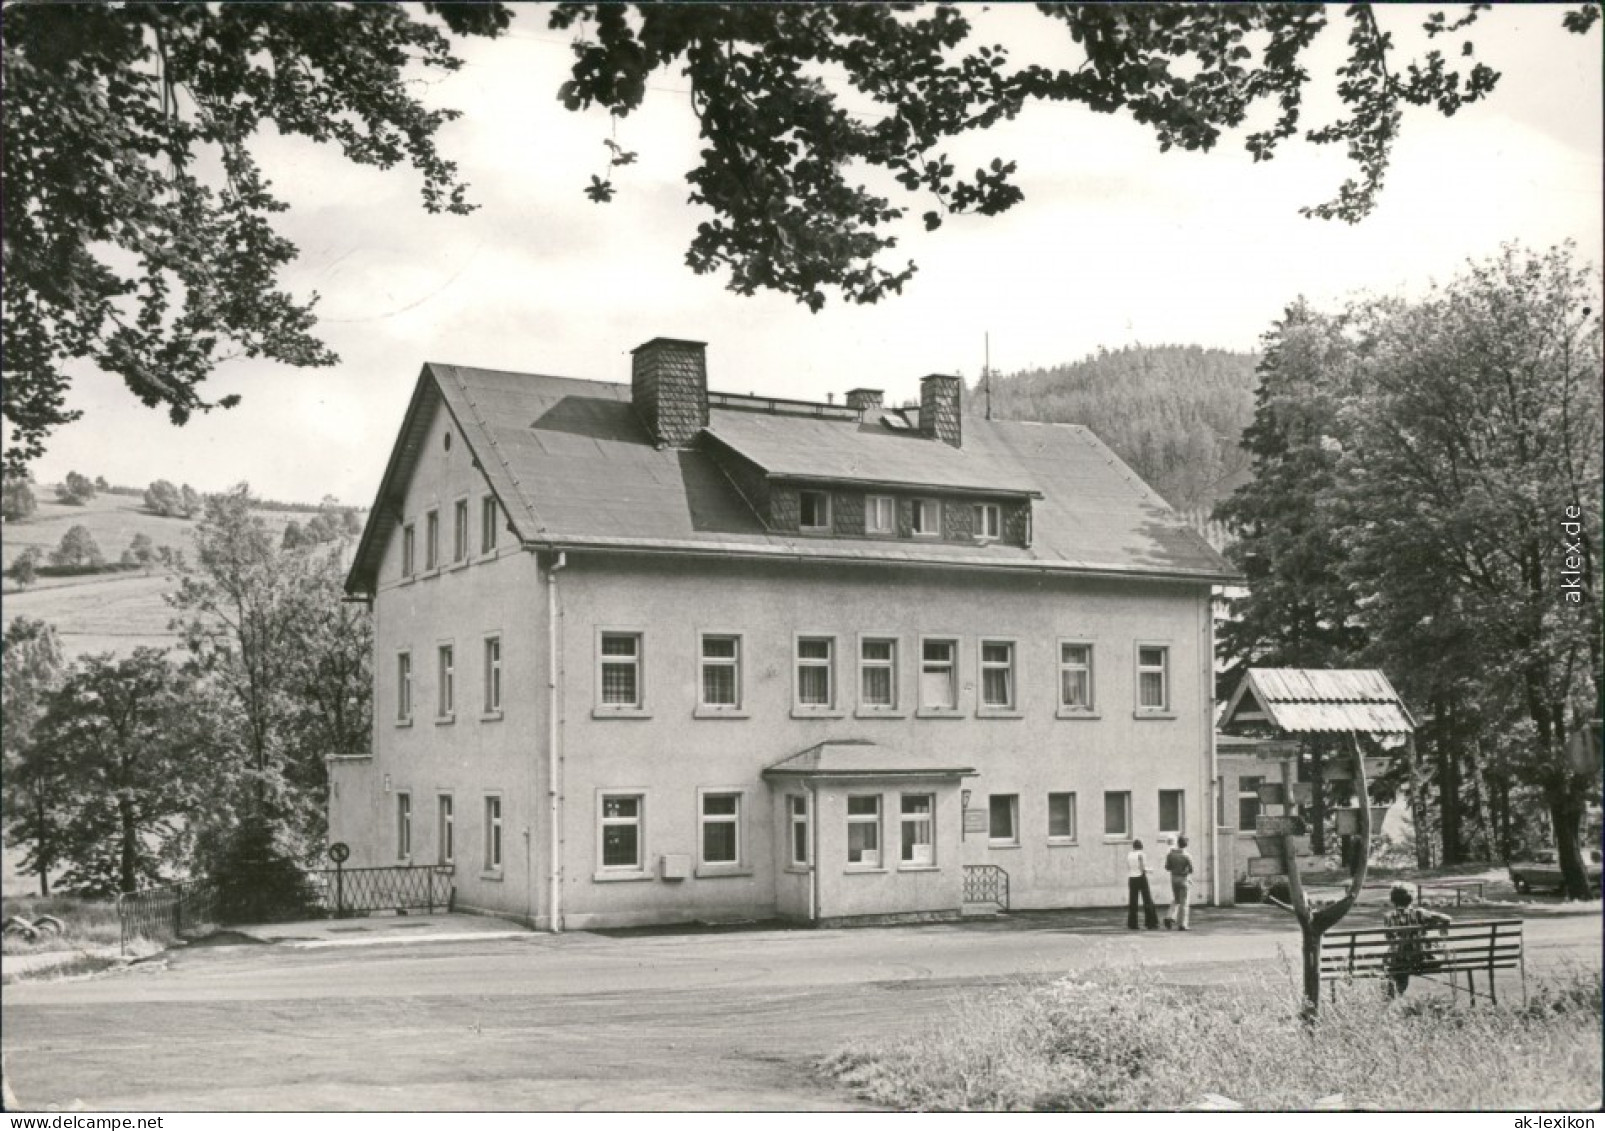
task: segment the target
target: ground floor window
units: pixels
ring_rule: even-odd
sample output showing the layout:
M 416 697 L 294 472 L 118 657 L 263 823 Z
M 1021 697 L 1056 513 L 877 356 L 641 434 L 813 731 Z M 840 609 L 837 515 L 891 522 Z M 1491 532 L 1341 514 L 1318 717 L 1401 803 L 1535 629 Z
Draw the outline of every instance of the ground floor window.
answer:
M 1108 838 L 1129 839 L 1131 835 L 1131 796 L 1129 792 L 1108 792 L 1104 793 L 1105 825 L 1104 835 Z
M 807 866 L 811 861 L 808 798 L 803 795 L 789 795 L 788 800 L 791 834 L 791 864 L 798 866 Z
M 502 800 L 500 796 L 487 796 L 485 800 L 485 849 L 484 866 L 486 870 L 493 871 L 501 869 L 503 860 Z
M 901 862 L 907 865 L 930 865 L 934 863 L 934 796 L 929 794 L 906 795 L 901 796 Z
M 1238 778 L 1238 827 L 1240 831 L 1253 832 L 1257 825 L 1257 819 L 1261 812 L 1261 803 L 1258 790 L 1265 780 L 1263 776 L 1244 776 Z
M 989 842 L 994 845 L 1014 845 L 1019 843 L 1018 832 L 1018 795 L 994 795 L 989 796 Z
M 1185 817 L 1184 790 L 1161 790 L 1158 795 L 1159 807 L 1159 832 L 1163 835 L 1178 836 L 1185 831 Z
M 637 794 L 604 794 L 601 799 L 601 865 L 604 870 L 641 870 L 643 866 L 642 828 L 643 810 L 643 798 Z
M 397 859 L 405 860 L 411 857 L 411 799 L 409 793 L 399 793 L 397 796 L 396 827 Z
M 707 793 L 702 796 L 701 831 L 702 863 L 710 865 L 737 865 L 740 861 L 740 823 L 741 795 L 737 793 Z
M 1063 842 L 1073 842 L 1076 838 L 1076 795 L 1072 792 L 1048 794 L 1048 833 L 1050 841 Z
M 848 864 L 875 868 L 880 865 L 880 795 L 848 796 Z
M 437 841 L 438 863 L 449 864 L 454 861 L 454 800 L 451 794 L 440 794 L 437 801 L 438 819 Z

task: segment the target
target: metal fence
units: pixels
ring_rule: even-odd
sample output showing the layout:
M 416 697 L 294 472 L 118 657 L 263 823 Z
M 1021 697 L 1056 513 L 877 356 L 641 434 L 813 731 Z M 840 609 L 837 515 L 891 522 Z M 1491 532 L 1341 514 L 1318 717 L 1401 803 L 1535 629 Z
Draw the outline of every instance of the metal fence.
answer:
M 307 870 L 304 897 L 291 906 L 272 905 L 276 910 L 259 912 L 263 917 L 280 919 L 340 917 L 383 911 L 451 911 L 454 895 L 451 864 L 361 868 L 332 868 Z M 117 902 L 123 952 L 133 938 L 172 939 L 201 924 L 219 922 L 221 905 L 216 884 L 208 878 L 119 895 Z
M 335 917 L 382 910 L 423 910 L 429 913 L 450 910 L 454 894 L 451 865 L 417 865 L 367 868 L 319 869 L 309 873 L 316 896 L 317 909 Z
M 1009 877 L 1005 870 L 995 865 L 965 865 L 963 871 L 963 902 L 967 904 L 993 903 L 1006 912 L 1009 908 Z
M 177 938 L 188 928 L 215 920 L 215 887 L 210 881 L 203 879 L 118 895 L 116 903 L 120 926 L 120 947 L 124 954 L 131 939 L 141 936 L 154 939 Z

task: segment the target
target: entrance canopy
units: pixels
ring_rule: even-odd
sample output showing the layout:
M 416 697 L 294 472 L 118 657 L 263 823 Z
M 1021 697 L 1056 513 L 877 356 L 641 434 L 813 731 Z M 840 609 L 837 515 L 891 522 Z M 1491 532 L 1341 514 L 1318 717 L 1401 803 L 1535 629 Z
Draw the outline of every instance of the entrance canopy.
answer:
M 975 768 L 924 750 L 913 752 L 883 748 L 868 740 L 848 739 L 820 742 L 763 770 L 764 778 L 831 780 L 903 778 L 950 778 L 955 780 L 978 774 Z

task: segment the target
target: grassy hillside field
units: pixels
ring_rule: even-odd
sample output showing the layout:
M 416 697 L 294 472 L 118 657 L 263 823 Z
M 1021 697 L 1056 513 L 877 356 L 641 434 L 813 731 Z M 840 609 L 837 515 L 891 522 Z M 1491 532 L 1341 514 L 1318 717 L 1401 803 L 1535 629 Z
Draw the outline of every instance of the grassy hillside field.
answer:
M 169 647 L 178 643 L 167 627 L 171 612 L 163 598 L 177 583 L 158 569 L 151 573 L 127 572 L 59 578 L 42 578 L 22 591 L 7 577 L 2 586 L 5 622 L 22 615 L 54 624 L 70 657 L 108 651 L 124 656 L 140 646 Z M 146 511 L 140 498 L 100 493 L 84 507 L 55 503 L 53 485 L 38 485 L 39 509 L 28 520 L 0 525 L 0 558 L 7 567 L 26 547 L 37 546 L 47 554 L 75 524 L 87 526 L 106 560 L 115 562 L 137 534 L 147 534 L 156 546 L 169 545 L 192 557 L 194 520 L 160 516 Z M 308 513 L 264 511 L 259 514 L 276 538 L 291 520 L 305 523 Z

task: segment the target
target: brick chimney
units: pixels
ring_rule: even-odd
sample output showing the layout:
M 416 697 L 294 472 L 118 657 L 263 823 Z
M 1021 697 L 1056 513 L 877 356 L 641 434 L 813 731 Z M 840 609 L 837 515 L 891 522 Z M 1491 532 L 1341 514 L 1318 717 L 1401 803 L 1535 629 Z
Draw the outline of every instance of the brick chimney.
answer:
M 847 391 L 846 396 L 846 406 L 858 412 L 861 419 L 868 413 L 880 411 L 883 406 L 883 391 L 878 389 L 858 388 Z
M 657 337 L 632 350 L 632 402 L 637 413 L 659 446 L 682 448 L 689 446 L 698 433 L 709 421 L 705 343 L 685 340 Z
M 961 398 L 962 394 L 962 379 L 956 376 L 932 375 L 921 379 L 921 396 L 919 410 L 919 430 L 922 435 L 940 440 L 956 448 L 962 448 Z

